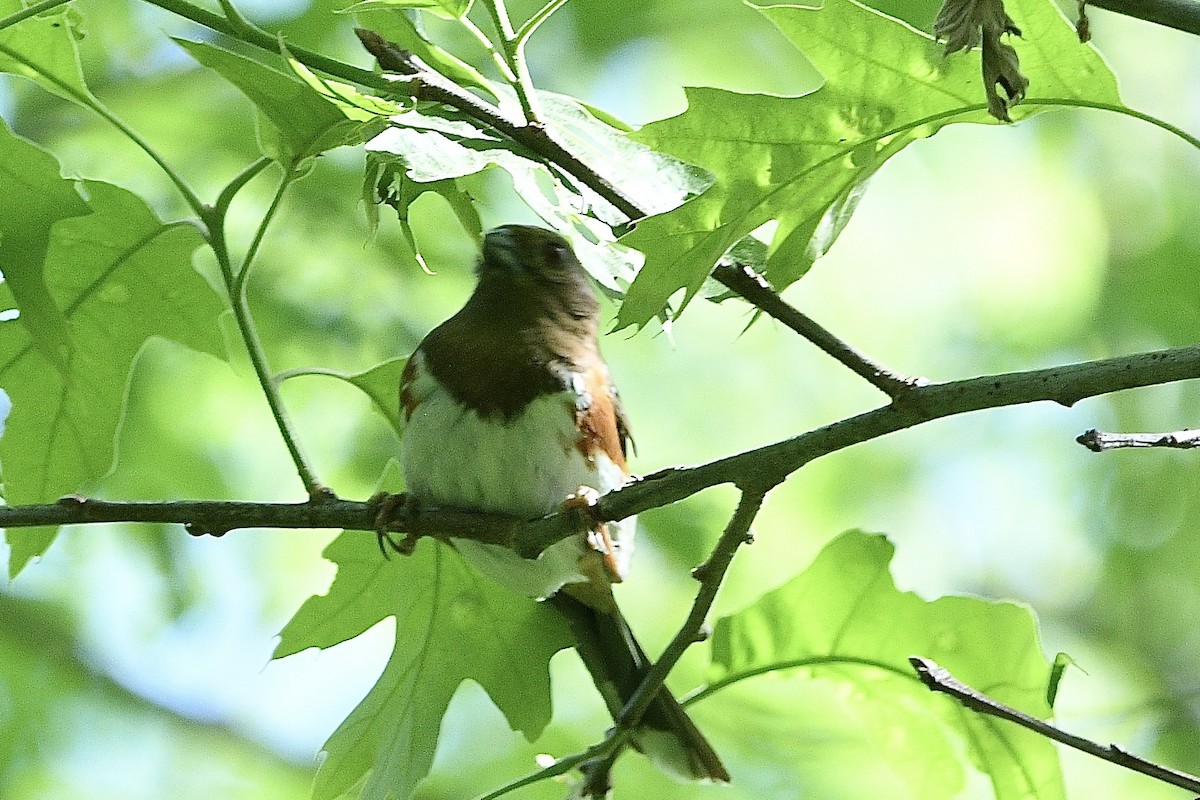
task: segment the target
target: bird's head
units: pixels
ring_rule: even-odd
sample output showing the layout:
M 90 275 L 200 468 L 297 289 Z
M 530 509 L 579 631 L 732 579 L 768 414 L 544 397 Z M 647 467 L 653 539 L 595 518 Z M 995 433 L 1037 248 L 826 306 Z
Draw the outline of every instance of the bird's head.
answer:
M 590 318 L 599 315 L 599 306 L 584 270 L 566 239 L 551 230 L 538 227 L 514 224 L 495 228 L 485 236 L 481 260 L 478 268 L 479 284 L 477 291 L 495 292 L 512 303 L 514 292 L 527 302 L 531 301 L 551 313 L 565 313 L 576 318 Z

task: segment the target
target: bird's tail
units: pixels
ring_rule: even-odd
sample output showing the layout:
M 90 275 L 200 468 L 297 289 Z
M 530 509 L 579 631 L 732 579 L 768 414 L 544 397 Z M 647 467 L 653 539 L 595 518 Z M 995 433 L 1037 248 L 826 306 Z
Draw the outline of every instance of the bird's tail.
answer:
M 549 600 L 566 617 L 576 642 L 576 649 L 615 719 L 642 681 L 651 664 L 620 611 L 600 611 L 561 592 Z M 730 777 L 717 754 L 669 690 L 663 685 L 643 716 L 634 737 L 634 746 L 665 770 L 685 779 L 729 782 Z

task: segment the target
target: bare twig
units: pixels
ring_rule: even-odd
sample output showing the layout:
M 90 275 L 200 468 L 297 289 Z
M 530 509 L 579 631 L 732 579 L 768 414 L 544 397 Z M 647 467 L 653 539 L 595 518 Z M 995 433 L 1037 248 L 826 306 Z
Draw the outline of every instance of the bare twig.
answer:
M 895 400 L 906 394 L 915 387 L 927 384 L 925 379 L 905 376 L 888 369 L 843 341 L 803 313 L 783 300 L 763 277 L 747 266 L 718 265 L 712 277 L 770 316 L 802 336 L 852 371 Z
M 1090 429 L 1076 438 L 1078 443 L 1095 452 L 1101 452 L 1120 448 L 1149 447 L 1187 449 L 1200 448 L 1200 430 L 1186 430 L 1167 433 L 1134 433 L 1124 434 L 1104 432 L 1094 429 Z
M 1195 793 L 1200 792 L 1200 778 L 1164 766 L 1132 754 L 1115 745 L 1102 746 L 1092 741 L 1064 731 L 1043 721 L 997 701 L 964 684 L 932 660 L 912 656 L 909 660 L 921 681 L 932 691 L 945 693 L 957 699 L 969 709 L 1012 722 L 1043 736 L 1112 763 Z
M 651 705 L 672 669 L 691 645 L 703 640 L 706 620 L 732 559 L 740 546 L 752 541 L 750 528 L 770 487 L 744 490 L 734 513 L 706 562 L 692 573 L 700 583 L 700 588 L 687 617 L 676 634 L 646 675 L 619 715 L 606 740 L 609 746 L 602 757 L 594 759 L 585 773 L 589 776 L 607 776 L 613 763 L 636 730 L 638 723 Z

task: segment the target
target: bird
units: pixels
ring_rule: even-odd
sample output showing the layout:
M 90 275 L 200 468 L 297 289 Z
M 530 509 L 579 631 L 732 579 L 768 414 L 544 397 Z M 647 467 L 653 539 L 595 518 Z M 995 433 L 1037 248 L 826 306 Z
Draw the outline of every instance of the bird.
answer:
M 542 227 L 511 224 L 495 228 L 484 236 L 475 289 L 461 309 L 425 336 L 407 362 L 400 382 L 400 408 L 404 421 L 400 457 L 407 501 L 422 509 L 432 507 L 536 518 L 573 504 L 584 504 L 631 481 L 626 458 L 631 440 L 629 422 L 599 347 L 600 305 L 582 265 L 564 236 Z M 451 543 L 468 562 L 509 587 L 550 604 L 565 618 L 576 648 L 615 720 L 652 665 L 617 605 L 611 588 L 629 573 L 636 520 L 627 518 L 557 542 L 533 560 L 494 544 L 450 536 Z M 633 745 L 663 770 L 682 779 L 727 782 L 731 779 L 717 754 L 665 685 L 660 689 L 633 734 Z

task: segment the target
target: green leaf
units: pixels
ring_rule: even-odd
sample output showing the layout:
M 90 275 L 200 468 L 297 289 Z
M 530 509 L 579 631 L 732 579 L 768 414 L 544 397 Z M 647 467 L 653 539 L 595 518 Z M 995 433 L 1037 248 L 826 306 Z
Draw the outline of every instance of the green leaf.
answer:
M 77 29 L 78 14 L 63 7 L 52 12 L 40 14 L 0 30 L 0 71 L 19 75 L 34 81 L 47 90 L 61 97 L 86 105 L 91 106 L 91 95 L 85 84 L 78 57 L 77 40 L 81 34 Z M 25 9 L 21 0 L 0 0 L 0 18 Z
M 235 86 L 252 101 L 270 125 L 268 130 L 260 132 L 260 143 L 265 154 L 282 164 L 293 165 L 306 158 L 336 147 L 363 141 L 363 122 L 348 118 L 341 109 L 305 83 L 256 61 L 208 44 L 175 38 L 176 42 L 201 64 L 215 71 Z
M 7 190 L 0 193 L 0 270 L 21 314 L 21 322 L 42 357 L 60 371 L 66 371 L 67 359 L 71 350 L 71 338 L 66 319 L 47 288 L 44 266 L 53 226 L 61 220 L 90 213 L 90 208 L 79 195 L 73 183 L 62 179 L 58 162 L 52 155 L 16 135 L 0 119 L 0 178 Z
M 1040 649 L 1036 623 L 1029 610 L 1016 604 L 947 596 L 928 603 L 911 592 L 898 592 L 887 569 L 894 549 L 883 536 L 849 532 L 832 541 L 805 572 L 740 613 L 717 620 L 712 640 L 712 681 L 716 687 L 777 670 L 803 668 L 809 678 L 830 683 L 830 692 L 845 701 L 847 715 L 861 723 L 863 733 L 907 784 L 913 797 L 956 797 L 963 786 L 963 773 L 948 759 L 954 750 L 947 738 L 956 727 L 973 762 L 991 780 L 997 798 L 1062 798 L 1064 790 L 1057 753 L 1051 741 L 1025 729 L 964 709 L 959 703 L 924 690 L 907 662 L 912 654 L 931 658 L 966 683 L 1004 703 L 1041 718 L 1051 715 L 1045 692 L 1052 673 Z M 929 720 L 915 720 L 922 707 Z
M 1075 660 L 1067 653 L 1058 652 L 1052 663 L 1051 673 L 1046 692 L 1046 705 L 1052 708 L 1055 704 L 1059 687 L 1068 667 L 1079 667 Z
M 547 169 L 536 154 L 498 138 L 468 120 L 413 109 L 391 117 L 393 126 L 366 144 L 374 173 L 385 176 L 389 161 L 410 180 L 430 184 L 458 179 L 494 166 L 506 170 L 518 195 L 542 220 L 569 239 L 585 268 L 609 293 L 620 294 L 633 276 L 640 258 L 621 244 L 615 244 L 608 225 L 625 220 L 623 216 L 591 191 L 562 177 L 560 172 Z M 708 178 L 700 171 L 632 140 L 627 134 L 594 118 L 576 100 L 541 92 L 546 119 L 564 146 L 587 161 L 609 165 L 606 177 L 635 196 L 646 208 L 669 209 L 708 186 Z M 454 192 L 439 192 L 454 206 Z
M 474 0 L 363 0 L 344 10 L 348 12 L 360 12 L 366 10 L 389 9 L 387 10 L 418 9 L 432 12 L 446 19 L 460 19 L 468 13 Z
M 652 214 L 676 208 L 687 199 L 704 191 L 712 184 L 712 177 L 703 170 L 653 149 L 631 137 L 628 132 L 598 118 L 593 111 L 572 97 L 548 92 L 539 92 L 543 115 L 567 150 L 589 166 L 600 169 L 606 179 L 628 196 L 641 208 Z M 603 203 L 588 190 L 581 190 L 592 204 Z
M 224 346 L 216 321 L 226 306 L 192 267 L 191 254 L 203 241 L 195 226 L 183 223 L 163 224 L 138 196 L 106 183 L 87 181 L 79 184 L 92 213 L 59 220 L 51 229 L 44 269 L 46 291 L 67 321 L 74 345 L 66 359 L 65 371 L 56 370 L 18 321 L 0 322 L 0 385 L 13 402 L 0 447 L 7 502 L 13 505 L 51 501 L 95 482 L 110 470 L 115 455 L 114 440 L 124 404 L 128 377 L 136 356 L 148 338 L 158 335 L 223 358 Z M 13 529 L 5 534 L 12 549 L 8 570 L 12 576 L 53 541 L 54 529 Z M 5 162 L 42 160 L 46 156 L 30 144 L 4 143 Z M 59 194 L 62 189 L 43 180 L 37 191 Z
M 824 251 L 845 221 L 855 190 L 888 159 L 909 144 L 953 122 L 996 123 L 985 112 L 978 52 L 945 58 L 928 35 L 850 0 L 828 0 L 823 7 L 777 6 L 758 8 L 826 77 L 825 86 L 798 99 L 746 94 L 704 88 L 687 90 L 688 110 L 679 116 L 647 126 L 634 137 L 658 150 L 712 171 L 717 181 L 706 193 L 669 213 L 644 220 L 622 241 L 646 254 L 646 261 L 619 313 L 618 326 L 643 325 L 661 311 L 675 292 L 685 290 L 685 303 L 696 293 L 718 259 L 737 241 L 769 222 L 775 221 L 769 275 L 781 288 L 804 273 L 811 257 Z M 1079 45 L 1073 30 L 1049 0 L 1020 0 L 1007 6 L 1028 38 L 1015 43 L 1037 96 L 1119 104 L 1114 77 L 1093 49 Z M 1015 107 L 1013 117 L 1024 117 L 1045 109 L 1032 102 Z M 815 233 L 824 231 L 823 239 L 810 248 Z
M 383 415 L 399 436 L 402 431 L 403 425 L 399 411 L 399 391 L 400 379 L 408 359 L 403 357 L 396 357 L 380 363 L 361 373 L 351 374 L 325 369 L 298 369 L 287 373 L 287 379 L 307 375 L 322 375 L 336 378 L 348 382 L 363 391 L 371 400 L 376 410 Z
M 548 608 L 487 579 L 463 561 L 452 548 L 431 539 L 421 540 L 412 556 L 384 559 L 369 533 L 343 533 L 327 549 L 325 555 L 339 567 L 328 594 L 308 599 L 281 633 L 276 659 L 312 647 L 326 648 L 360 634 L 386 617 L 394 617 L 396 628 L 394 650 L 378 682 L 326 743 L 327 757 L 317 773 L 314 800 L 335 799 L 366 778 L 362 799 L 408 798 L 430 769 L 437 742 L 441 719 L 457 687 L 468 678 L 481 684 L 513 728 L 532 740 L 538 736 L 551 717 L 548 660 L 570 643 L 565 624 Z

